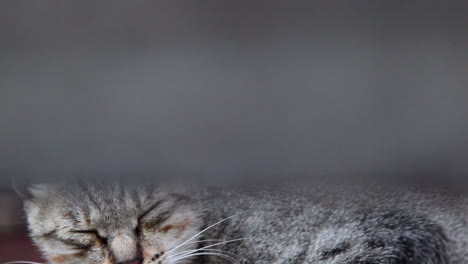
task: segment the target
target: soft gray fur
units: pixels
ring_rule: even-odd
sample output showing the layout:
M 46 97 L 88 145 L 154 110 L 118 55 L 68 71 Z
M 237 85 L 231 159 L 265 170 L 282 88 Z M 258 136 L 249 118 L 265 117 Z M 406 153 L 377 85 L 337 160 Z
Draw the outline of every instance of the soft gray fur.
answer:
M 466 197 L 458 197 L 433 193 L 427 194 L 405 191 L 365 191 L 359 188 L 329 189 L 323 187 L 306 189 L 281 188 L 229 190 L 218 188 L 179 188 L 140 186 L 74 184 L 37 186 L 31 189 L 32 197 L 25 204 L 31 236 L 49 262 L 59 264 L 97 264 L 138 263 L 141 259 L 144 264 L 199 263 L 297 263 L 342 264 L 468 264 L 468 201 Z M 217 243 L 222 244 L 201 250 L 194 250 Z M 190 253 L 195 256 L 185 258 Z

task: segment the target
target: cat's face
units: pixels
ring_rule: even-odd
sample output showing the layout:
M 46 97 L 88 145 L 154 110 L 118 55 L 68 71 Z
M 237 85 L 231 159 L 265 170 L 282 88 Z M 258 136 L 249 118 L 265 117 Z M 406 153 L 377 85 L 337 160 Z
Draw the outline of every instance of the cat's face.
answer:
M 173 249 L 196 234 L 200 229 L 201 222 L 196 210 L 188 198 L 179 195 L 160 192 L 153 188 L 129 187 L 124 188 L 120 185 L 105 186 L 77 185 L 68 186 L 50 185 L 39 185 L 31 188 L 32 198 L 24 202 L 28 223 L 32 238 L 49 262 L 57 264 L 139 264 L 167 264 L 176 263 L 177 258 L 184 255 L 183 251 L 196 248 L 197 243 L 187 243 L 183 246 Z M 189 242 L 196 242 L 195 238 Z

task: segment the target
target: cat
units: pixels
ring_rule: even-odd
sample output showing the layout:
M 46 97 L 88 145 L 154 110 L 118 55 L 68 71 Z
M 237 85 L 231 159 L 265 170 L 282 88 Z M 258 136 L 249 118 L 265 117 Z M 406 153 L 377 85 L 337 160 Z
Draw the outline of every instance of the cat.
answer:
M 246 188 L 170 187 L 146 185 L 102 184 L 60 184 L 34 185 L 30 187 L 24 203 L 30 235 L 49 263 L 60 264 L 139 264 L 210 263 L 266 263 L 372 264 L 468 264 L 468 197 L 431 192 L 427 194 L 409 191 L 394 191 L 315 187 L 309 188 Z

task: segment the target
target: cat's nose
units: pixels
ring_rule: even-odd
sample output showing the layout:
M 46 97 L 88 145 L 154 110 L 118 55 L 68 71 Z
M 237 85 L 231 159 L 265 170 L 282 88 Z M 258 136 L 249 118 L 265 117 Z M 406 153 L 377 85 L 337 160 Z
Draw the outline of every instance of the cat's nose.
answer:
M 142 258 L 139 258 L 129 261 L 117 263 L 118 264 L 142 264 L 143 260 Z
M 109 248 L 110 252 L 115 264 L 141 264 L 142 260 L 140 259 L 142 258 L 141 253 L 138 248 L 136 239 L 134 236 L 127 234 L 119 234 L 114 237 L 110 237 Z

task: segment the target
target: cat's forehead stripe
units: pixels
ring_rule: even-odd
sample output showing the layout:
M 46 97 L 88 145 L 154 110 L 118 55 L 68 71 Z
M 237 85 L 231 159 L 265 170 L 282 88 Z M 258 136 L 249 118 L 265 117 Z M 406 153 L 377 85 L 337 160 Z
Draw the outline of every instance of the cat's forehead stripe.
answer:
M 85 227 L 99 228 L 103 229 L 103 232 L 115 229 L 134 229 L 138 219 L 141 219 L 151 213 L 151 219 L 146 219 L 148 227 L 154 228 L 170 218 L 174 210 L 179 206 L 187 203 L 189 199 L 185 196 L 174 194 L 167 194 L 159 193 L 156 195 L 153 190 L 140 189 L 134 188 L 126 189 L 116 186 L 87 186 L 81 185 L 74 188 L 62 189 L 60 196 L 73 206 L 69 212 L 65 212 L 64 216 L 77 224 L 81 224 Z M 80 201 L 80 205 L 76 207 L 77 201 Z

